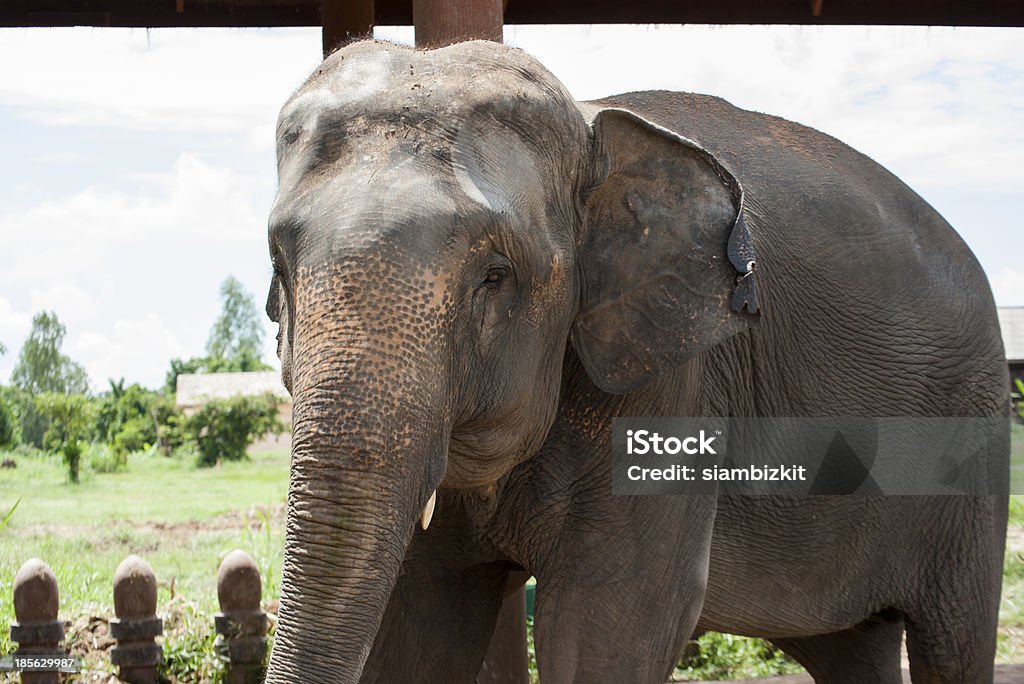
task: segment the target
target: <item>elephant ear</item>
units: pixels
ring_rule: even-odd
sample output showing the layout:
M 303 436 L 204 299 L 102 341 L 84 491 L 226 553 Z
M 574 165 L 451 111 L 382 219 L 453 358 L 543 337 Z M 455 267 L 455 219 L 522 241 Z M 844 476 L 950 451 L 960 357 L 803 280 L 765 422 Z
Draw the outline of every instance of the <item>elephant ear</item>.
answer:
M 660 372 L 674 368 L 750 325 L 759 309 L 754 271 L 756 262 L 752 240 L 743 220 L 743 192 L 737 180 L 705 149 L 624 109 L 603 109 L 593 121 L 592 173 L 595 180 L 585 194 L 585 224 L 581 236 L 582 305 L 572 327 L 572 341 L 593 382 L 606 393 L 625 393 L 640 386 Z

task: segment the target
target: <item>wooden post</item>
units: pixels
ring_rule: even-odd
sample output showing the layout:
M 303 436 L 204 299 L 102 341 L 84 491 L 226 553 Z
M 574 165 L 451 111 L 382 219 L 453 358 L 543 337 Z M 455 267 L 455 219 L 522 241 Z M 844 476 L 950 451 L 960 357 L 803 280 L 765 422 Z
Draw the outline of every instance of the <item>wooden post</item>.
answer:
M 322 37 L 323 54 L 325 58 L 341 45 L 350 40 L 371 35 L 375 22 L 374 0 L 322 0 L 321 5 Z
M 219 635 L 215 647 L 219 655 L 230 662 L 225 680 L 229 684 L 257 684 L 263 682 L 264 668 L 267 650 L 267 639 L 268 617 L 260 608 L 262 589 L 261 578 L 255 562 L 249 554 L 237 549 L 227 555 L 221 563 L 218 573 L 217 591 L 221 611 L 215 614 L 215 629 Z
M 413 0 L 413 14 L 415 29 L 415 42 L 417 47 L 438 47 L 468 40 L 481 39 L 503 42 L 504 0 Z
M 111 651 L 111 662 L 119 667 L 119 679 L 130 684 L 157 684 L 157 668 L 163 660 L 162 646 L 154 642 L 155 637 L 162 635 L 162 619 L 156 615 L 157 599 L 157 585 L 155 575 L 150 565 L 138 555 L 130 555 L 123 560 L 115 571 L 113 587 L 114 606 L 116 618 L 109 620 L 110 635 L 117 640 L 117 644 Z
M 23 564 L 16 575 L 13 584 L 13 596 L 16 621 L 11 623 L 10 638 L 19 644 L 14 654 L 16 666 L 18 655 L 33 659 L 66 658 L 66 652 L 59 648 L 59 644 L 64 638 L 64 624 L 58 620 L 59 594 L 56 578 L 48 565 L 38 558 L 33 558 Z M 26 668 L 21 675 L 22 684 L 58 684 L 60 680 L 58 672 L 54 669 L 47 671 L 32 671 Z

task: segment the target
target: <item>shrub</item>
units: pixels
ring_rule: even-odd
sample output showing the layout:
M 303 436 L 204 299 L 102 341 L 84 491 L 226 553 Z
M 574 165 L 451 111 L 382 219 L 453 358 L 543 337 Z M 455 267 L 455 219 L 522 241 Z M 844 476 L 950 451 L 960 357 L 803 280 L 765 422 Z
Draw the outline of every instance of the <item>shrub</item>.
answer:
M 95 431 L 96 438 L 111 445 L 118 454 L 123 457 L 130 453 L 143 450 L 156 445 L 165 456 L 185 441 L 184 418 L 175 405 L 173 396 L 148 390 L 137 384 L 125 387 L 123 381 L 110 381 L 111 389 L 99 401 Z
M 60 452 L 67 467 L 70 481 L 76 484 L 79 480 L 80 459 L 83 448 L 83 439 L 92 424 L 94 408 L 87 397 L 81 394 L 65 394 L 54 392 L 44 392 L 35 397 L 36 410 L 49 420 L 49 427 L 43 439 L 44 445 Z
M 111 445 L 115 453 L 122 456 L 147 449 L 155 440 L 155 430 L 151 420 L 146 417 L 140 416 L 125 422 L 114 436 Z
M 280 434 L 284 428 L 277 415 L 277 399 L 270 393 L 259 396 L 243 396 L 211 401 L 187 420 L 187 430 L 198 451 L 198 466 L 214 466 L 220 459 L 237 460 L 245 458 L 248 447 L 257 439 L 269 433 Z
M 127 458 L 125 453 L 118 452 L 109 445 L 93 443 L 95 444 L 89 444 L 84 453 L 87 457 L 87 463 L 90 469 L 96 473 L 110 473 L 120 471 L 127 467 Z
M 768 677 L 798 673 L 804 671 L 797 663 L 767 641 L 715 632 L 706 632 L 689 648 L 676 673 L 705 680 L 730 679 L 753 676 Z

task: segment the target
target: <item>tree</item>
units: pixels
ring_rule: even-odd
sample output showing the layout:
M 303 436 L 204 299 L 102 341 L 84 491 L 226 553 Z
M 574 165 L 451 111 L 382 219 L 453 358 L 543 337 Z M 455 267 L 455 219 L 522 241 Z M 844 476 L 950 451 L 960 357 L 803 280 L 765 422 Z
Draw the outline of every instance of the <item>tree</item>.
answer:
M 79 463 L 83 448 L 82 441 L 92 424 L 93 416 L 93 406 L 84 394 L 68 394 L 57 392 L 45 392 L 34 397 L 38 411 L 51 421 L 43 442 L 49 448 L 55 448 L 62 453 L 72 483 L 77 483 L 79 479 Z
M 183 373 L 255 371 L 272 369 L 263 362 L 261 353 L 264 337 L 261 315 L 252 296 L 235 277 L 230 276 L 221 284 L 222 309 L 210 332 L 206 347 L 207 356 L 187 359 L 172 359 L 165 383 L 166 390 L 172 393 L 176 391 L 177 376 Z
M 33 395 L 45 392 L 56 392 L 65 394 L 84 393 L 88 392 L 88 379 L 84 368 L 60 352 L 67 329 L 59 321 L 54 312 L 40 312 L 34 316 L 30 333 L 28 338 L 22 347 L 19 358 L 11 377 L 12 383 Z
M 17 436 L 16 427 L 16 419 L 4 396 L 4 393 L 0 393 L 0 448 L 15 445 Z
M 209 359 L 218 361 L 247 360 L 259 363 L 264 336 L 261 316 L 253 298 L 236 278 L 229 276 L 221 285 L 222 310 L 211 331 L 206 347 L 207 354 Z

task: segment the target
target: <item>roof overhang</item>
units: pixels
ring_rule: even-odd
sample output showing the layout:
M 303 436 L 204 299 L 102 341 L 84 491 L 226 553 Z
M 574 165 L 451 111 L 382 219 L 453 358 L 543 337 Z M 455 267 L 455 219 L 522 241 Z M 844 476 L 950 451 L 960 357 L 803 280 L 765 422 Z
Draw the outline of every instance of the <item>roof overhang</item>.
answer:
M 1024 26 L 1024 4 L 1018 0 L 636 0 L 625 2 L 620 0 L 506 0 L 505 24 L 585 24 L 656 23 L 873 25 Z M 254 27 L 321 26 L 321 0 L 9 0 L 0 4 L 0 27 L 112 26 L 129 27 Z M 373 7 L 376 25 L 413 25 L 412 0 L 375 0 Z

